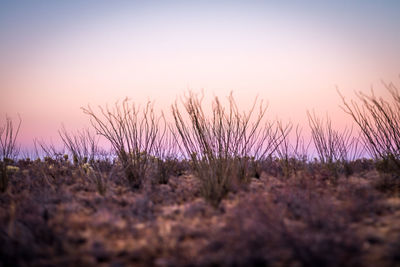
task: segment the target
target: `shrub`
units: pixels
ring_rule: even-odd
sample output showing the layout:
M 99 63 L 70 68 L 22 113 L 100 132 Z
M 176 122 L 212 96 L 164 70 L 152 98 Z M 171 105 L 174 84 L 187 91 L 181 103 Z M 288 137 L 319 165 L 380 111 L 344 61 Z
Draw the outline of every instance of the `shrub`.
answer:
M 10 159 L 12 160 L 16 159 L 17 155 L 18 155 L 19 149 L 16 144 L 16 140 L 20 129 L 21 123 L 21 119 L 19 116 L 19 122 L 17 127 L 15 128 L 13 124 L 12 120 L 10 117 L 6 116 L 6 120 L 5 125 L 1 126 L 0 129 L 0 160 L 3 161 L 6 159 Z
M 116 102 L 112 110 L 107 106 L 104 108 L 99 106 L 100 114 L 95 113 L 90 106 L 82 109 L 85 114 L 89 115 L 91 123 L 97 133 L 105 137 L 111 144 L 124 170 L 127 179 L 133 188 L 140 188 L 145 177 L 158 135 L 165 130 L 160 128 L 160 121 L 164 121 L 164 117 L 155 115 L 152 102 L 148 102 L 144 108 L 138 107 L 127 98 L 121 103 Z
M 365 94 L 361 92 L 357 93 L 356 95 L 361 104 L 352 99 L 350 103 L 337 90 L 342 99 L 343 104 L 342 108 L 346 113 L 350 115 L 359 127 L 362 133 L 362 139 L 365 146 L 370 155 L 378 160 L 381 160 L 385 163 L 378 167 L 383 171 L 387 171 L 400 173 L 400 95 L 397 87 L 392 83 L 387 84 L 383 82 L 383 86 L 386 88 L 390 95 L 391 99 L 386 99 L 376 97 L 372 89 L 370 95 Z M 389 169 L 385 170 L 381 169 L 386 165 Z
M 169 176 L 177 173 L 177 168 L 179 163 L 178 156 L 178 147 L 176 141 L 172 132 L 174 128 L 170 127 L 170 131 L 165 131 L 157 137 L 156 142 L 154 148 L 154 157 L 152 157 L 153 173 L 153 182 L 157 184 L 168 184 Z
M 64 126 L 59 130 L 59 135 L 68 151 L 71 156 L 72 154 L 73 163 L 76 165 L 87 163 L 88 162 L 93 164 L 95 157 L 99 151 L 98 145 L 98 138 L 92 133 L 87 129 L 79 131 L 75 134 L 68 133 L 68 132 Z
M 310 141 L 307 145 L 302 135 L 302 129 L 297 124 L 295 131 L 295 139 L 291 142 L 289 136 L 293 128 L 293 124 L 289 122 L 286 126 L 279 122 L 278 125 L 279 132 L 281 133 L 282 138 L 282 142 L 277 146 L 276 153 L 279 159 L 278 162 L 281 168 L 283 176 L 287 178 L 291 176 L 292 174 L 296 174 L 299 169 L 304 168 L 307 162 L 308 152 Z
M 196 174 L 201 181 L 201 192 L 204 197 L 216 206 L 221 200 L 232 188 L 234 181 L 245 181 L 247 177 L 248 167 L 250 160 L 260 160 L 270 156 L 275 150 L 282 138 L 272 122 L 264 122 L 266 107 L 256 99 L 251 109 L 247 112 L 240 113 L 232 94 L 228 98 L 229 105 L 226 110 L 216 96 L 213 101 L 211 117 L 207 117 L 203 111 L 202 96 L 189 92 L 182 102 L 188 116 L 188 120 L 185 119 L 179 109 L 177 101 L 172 107 L 172 111 L 177 131 L 175 136 L 179 143 L 183 154 L 191 160 Z M 258 113 L 254 111 L 258 105 Z
M 18 155 L 19 149 L 16 145 L 16 141 L 19 131 L 21 123 L 21 119 L 19 116 L 19 122 L 17 127 L 15 129 L 13 124 L 12 119 L 6 116 L 6 120 L 5 125 L 0 127 L 0 192 L 5 192 L 8 186 L 9 174 L 7 169 L 7 165 L 15 159 Z
M 313 142 L 318 156 L 321 163 L 336 177 L 342 169 L 347 175 L 352 174 L 351 166 L 349 162 L 359 157 L 361 153 L 359 146 L 358 138 L 352 135 L 354 130 L 346 128 L 341 132 L 333 129 L 330 118 L 327 116 L 325 120 L 319 118 L 313 113 L 307 112 Z
M 64 161 L 64 154 L 65 156 L 64 150 L 58 149 L 54 144 L 50 143 L 50 144 L 46 143 L 42 140 L 34 139 L 34 144 L 36 157 L 39 161 L 42 156 L 44 161 L 49 161 L 60 162 Z

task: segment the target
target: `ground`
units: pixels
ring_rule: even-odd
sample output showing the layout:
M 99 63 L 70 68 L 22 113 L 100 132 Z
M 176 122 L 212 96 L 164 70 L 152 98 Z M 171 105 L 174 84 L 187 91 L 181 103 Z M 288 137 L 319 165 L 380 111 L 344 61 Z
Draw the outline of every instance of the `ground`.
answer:
M 80 169 L 60 167 L 37 167 L 27 164 L 11 177 L 7 192 L 0 194 L 0 266 L 212 266 L 400 266 L 400 199 L 398 195 L 377 190 L 375 184 L 380 175 L 374 170 L 360 172 L 348 177 L 341 175 L 333 179 L 301 172 L 289 178 L 263 172 L 259 178 L 252 178 L 248 184 L 236 188 L 215 208 L 200 196 L 198 179 L 189 171 L 179 176 L 171 176 L 167 184 L 146 184 L 141 190 L 132 190 L 120 174 L 109 175 L 104 181 L 106 190 L 100 195 L 96 182 Z

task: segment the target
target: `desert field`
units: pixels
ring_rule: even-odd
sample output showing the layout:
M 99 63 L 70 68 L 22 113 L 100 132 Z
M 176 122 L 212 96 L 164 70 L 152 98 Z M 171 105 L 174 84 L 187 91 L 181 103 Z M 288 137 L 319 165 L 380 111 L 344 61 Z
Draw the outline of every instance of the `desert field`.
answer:
M 279 1 L 112 0 L 61 1 L 47 0 L 0 1 L 0 267 L 37 266 L 79 266 L 240 267 L 262 266 L 283 267 L 400 267 L 400 1 L 387 0 Z
M 81 109 L 89 116 L 92 129 L 70 132 L 63 126 L 58 132 L 64 146 L 60 150 L 50 143 L 35 140 L 36 157 L 19 156 L 20 149 L 16 142 L 21 123 L 15 124 L 9 117 L 0 129 L 1 161 L 0 174 L 0 266 L 323 266 L 400 266 L 400 134 L 399 121 L 400 99 L 397 86 L 386 84 L 392 99 L 377 98 L 373 95 L 358 95 L 360 103 L 343 101 L 344 111 L 353 117 L 359 132 L 352 128 L 334 129 L 329 118 L 321 118 L 314 112 L 307 112 L 311 134 L 309 143 L 298 125 L 269 119 L 262 101 L 255 100 L 252 110 L 240 111 L 231 93 L 227 106 L 222 105 L 218 97 L 212 101 L 212 113 L 206 113 L 201 95 L 189 91 L 185 99 L 172 105 L 173 122 L 168 123 L 163 114 L 156 113 L 151 102 L 139 108 L 127 98 L 111 107 L 100 107 L 96 110 L 88 106 Z M 112 149 L 108 152 L 98 145 L 100 135 L 110 143 Z
M 0 194 L 0 261 L 2 266 L 336 266 L 398 266 L 400 262 L 400 209 L 399 186 L 395 191 L 385 188 L 392 176 L 383 176 L 377 172 L 371 160 L 360 160 L 352 163 L 353 175 L 333 177 L 320 163 L 309 163 L 305 169 L 289 177 L 285 177 L 278 160 L 266 161 L 260 166 L 261 172 L 244 183 L 235 186 L 217 206 L 209 204 L 199 193 L 199 181 L 190 170 L 189 162 L 176 162 L 169 178 L 164 184 L 149 180 L 140 190 L 132 190 L 120 168 L 107 161 L 97 162 L 97 171 L 81 166 L 75 166 L 64 158 L 57 160 L 48 158 L 42 161 L 21 160 L 12 164 L 19 168 L 12 173 L 7 192 Z

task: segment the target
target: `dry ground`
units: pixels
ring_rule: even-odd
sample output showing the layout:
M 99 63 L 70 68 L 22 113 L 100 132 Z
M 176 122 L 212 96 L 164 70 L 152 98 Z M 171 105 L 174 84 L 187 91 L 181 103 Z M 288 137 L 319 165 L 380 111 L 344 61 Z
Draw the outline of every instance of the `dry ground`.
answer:
M 8 191 L 0 195 L 0 266 L 319 266 L 400 266 L 400 198 L 375 190 L 374 183 L 380 176 L 374 171 L 359 173 L 347 178 L 326 179 L 321 176 L 302 173 L 293 178 L 274 177 L 263 172 L 259 179 L 253 178 L 249 185 L 238 188 L 227 196 L 217 208 L 211 206 L 199 195 L 197 178 L 190 174 L 170 178 L 168 184 L 150 184 L 136 192 L 131 190 L 121 175 L 117 174 L 108 179 L 105 195 L 97 193 L 96 184 L 81 171 L 62 168 L 56 172 L 51 168 L 43 167 L 39 172 L 38 167 L 30 165 L 24 167 L 12 177 Z

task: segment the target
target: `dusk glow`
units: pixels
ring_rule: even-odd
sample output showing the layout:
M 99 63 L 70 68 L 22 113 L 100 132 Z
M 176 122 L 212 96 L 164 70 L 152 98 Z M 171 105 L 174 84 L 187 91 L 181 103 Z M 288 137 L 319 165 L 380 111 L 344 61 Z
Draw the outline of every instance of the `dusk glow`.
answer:
M 257 95 L 269 103 L 268 116 L 300 124 L 307 128 L 306 110 L 314 110 L 320 114 L 328 113 L 337 126 L 351 125 L 351 121 L 339 107 L 341 102 L 336 90 L 336 85 L 347 98 L 354 98 L 354 91 L 369 91 L 372 85 L 377 95 L 385 93 L 379 80 L 399 82 L 400 64 L 400 1 L 369 1 L 336 1 L 328 4 L 317 1 L 148 1 L 144 4 L 138 1 L 76 1 L 2 1 L 0 5 L 0 111 L 2 123 L 6 114 L 15 118 L 19 112 L 22 118 L 22 126 L 18 141 L 24 147 L 32 147 L 32 139 L 37 138 L 59 142 L 57 132 L 62 123 L 71 130 L 89 126 L 89 120 L 79 108 L 88 104 L 94 107 L 128 97 L 137 103 L 155 100 L 157 108 L 169 113 L 171 104 L 188 89 L 200 92 L 203 88 L 206 95 L 224 97 L 232 90 L 241 108 L 247 108 Z
M 0 0 L 0 266 L 341 266 L 400 266 L 400 0 L 242 0 L 175 0 L 64 0 Z

